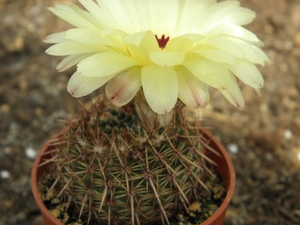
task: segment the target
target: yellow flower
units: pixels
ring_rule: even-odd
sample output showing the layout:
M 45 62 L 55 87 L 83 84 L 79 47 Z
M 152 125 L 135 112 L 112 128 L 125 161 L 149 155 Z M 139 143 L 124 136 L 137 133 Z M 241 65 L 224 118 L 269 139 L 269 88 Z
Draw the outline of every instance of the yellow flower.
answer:
M 78 0 L 85 7 L 86 11 L 71 3 L 50 8 L 53 13 L 77 28 L 50 35 L 44 41 L 55 44 L 46 51 L 49 55 L 68 56 L 56 66 L 60 72 L 77 64 L 77 69 L 70 79 L 68 85 L 68 91 L 75 97 L 79 97 L 89 94 L 98 88 L 106 84 L 106 95 L 115 105 L 120 106 L 127 104 L 141 88 L 149 105 L 153 111 L 159 114 L 168 113 L 174 106 L 178 98 L 187 105 L 195 108 L 206 105 L 209 101 L 208 86 L 218 89 L 231 103 L 237 106 L 242 106 L 244 101 L 238 85 L 238 79 L 257 90 L 263 86 L 263 79 L 255 64 L 263 65 L 269 59 L 259 47 L 263 44 L 254 34 L 242 27 L 254 19 L 255 13 L 245 8 L 241 7 L 238 1 L 193 0 Z

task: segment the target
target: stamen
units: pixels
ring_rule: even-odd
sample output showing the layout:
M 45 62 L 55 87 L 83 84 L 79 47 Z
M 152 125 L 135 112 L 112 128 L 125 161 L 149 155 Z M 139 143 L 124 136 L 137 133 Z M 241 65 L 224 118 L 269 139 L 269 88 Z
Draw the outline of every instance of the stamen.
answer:
M 162 35 L 161 38 L 158 38 L 156 34 L 155 36 L 157 41 L 160 48 L 163 49 L 166 47 L 167 43 L 168 42 L 170 38 L 168 37 L 165 38 L 165 35 Z

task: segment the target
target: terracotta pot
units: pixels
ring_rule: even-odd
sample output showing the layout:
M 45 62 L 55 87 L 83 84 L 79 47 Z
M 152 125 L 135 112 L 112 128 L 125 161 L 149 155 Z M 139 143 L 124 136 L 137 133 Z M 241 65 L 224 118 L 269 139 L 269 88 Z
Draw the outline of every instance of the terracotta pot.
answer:
M 235 174 L 232 162 L 228 154 L 220 142 L 207 131 L 202 131 L 204 139 L 206 139 L 208 145 L 221 155 L 217 157 L 217 155 L 208 150 L 206 152 L 207 156 L 213 160 L 218 166 L 215 167 L 215 169 L 221 176 L 223 180 L 227 193 L 224 201 L 215 213 L 200 225 L 222 225 L 225 217 L 227 207 L 233 195 L 235 183 Z M 34 163 L 32 171 L 32 175 L 31 182 L 33 194 L 36 201 L 41 211 L 44 222 L 45 225 L 64 225 L 51 214 L 47 209 L 43 203 L 38 192 L 37 184 L 39 179 L 45 170 L 46 170 L 49 165 L 39 166 L 45 159 L 49 159 L 51 156 L 51 154 L 46 154 L 44 153 L 51 149 L 51 140 L 44 145 Z M 53 138 L 57 138 L 65 130 L 63 130 Z
M 216 172 L 220 174 L 222 178 L 225 187 L 227 191 L 227 194 L 222 204 L 214 214 L 200 225 L 222 225 L 225 217 L 226 212 L 228 205 L 232 198 L 234 192 L 235 182 L 235 173 L 233 165 L 231 160 L 227 152 L 221 143 L 211 134 L 207 131 L 203 130 L 203 137 L 208 140 L 207 144 L 213 149 L 219 153 L 221 157 L 220 157 L 208 150 L 206 151 L 206 155 L 215 162 L 217 166 L 215 168 Z
M 50 213 L 44 204 L 40 197 L 38 190 L 38 183 L 39 179 L 43 174 L 45 170 L 49 167 L 49 164 L 44 165 L 42 166 L 38 166 L 47 159 L 51 158 L 51 154 L 44 154 L 48 151 L 51 150 L 51 140 L 58 138 L 61 134 L 65 132 L 64 128 L 52 138 L 52 139 L 45 143 L 45 144 L 40 151 L 39 155 L 36 158 L 33 165 L 31 176 L 31 184 L 33 195 L 38 206 L 41 212 L 43 219 L 45 225 L 65 225 L 62 223 Z

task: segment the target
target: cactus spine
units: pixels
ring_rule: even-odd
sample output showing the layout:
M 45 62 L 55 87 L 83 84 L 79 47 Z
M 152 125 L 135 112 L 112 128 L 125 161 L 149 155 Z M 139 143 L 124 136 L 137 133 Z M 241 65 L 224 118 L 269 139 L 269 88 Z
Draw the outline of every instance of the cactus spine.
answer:
M 199 127 L 185 121 L 182 115 L 180 107 L 177 108 L 169 124 L 163 128 L 156 120 L 152 120 L 151 124 L 141 123 L 138 114 L 141 116 L 141 112 L 132 105 L 121 108 L 114 108 L 103 103 L 103 101 L 98 101 L 87 108 L 83 109 L 79 117 L 68 122 L 67 131 L 55 148 L 51 162 L 53 162 L 53 177 L 54 181 L 50 191 L 58 190 L 59 196 L 65 204 L 66 208 L 74 207 L 78 217 L 86 224 L 132 224 L 170 224 L 171 216 L 185 212 L 193 202 L 201 201 L 201 192 L 208 191 L 204 183 L 212 176 L 207 166 L 207 160 L 203 152 L 203 144 Z

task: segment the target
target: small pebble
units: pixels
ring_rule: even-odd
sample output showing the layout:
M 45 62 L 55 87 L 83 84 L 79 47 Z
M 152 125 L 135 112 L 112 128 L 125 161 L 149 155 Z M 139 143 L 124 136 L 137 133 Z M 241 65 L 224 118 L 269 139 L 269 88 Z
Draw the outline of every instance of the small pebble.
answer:
M 271 153 L 267 153 L 265 156 L 267 161 L 269 161 L 269 162 L 273 161 L 273 155 Z
M 37 154 L 35 150 L 33 148 L 30 147 L 26 148 L 25 153 L 25 154 L 27 157 L 27 158 L 31 159 L 35 159 Z
M 284 45 L 286 50 L 290 50 L 294 47 L 294 43 L 291 41 L 289 40 L 285 42 Z
M 44 124 L 42 125 L 42 129 L 44 132 L 48 132 L 49 130 L 49 125 L 48 124 Z
M 10 112 L 10 105 L 8 104 L 2 104 L 0 107 L 0 112 L 6 114 Z
M 0 172 L 0 177 L 3 179 L 9 179 L 10 177 L 10 172 L 5 170 L 1 171 Z
M 239 150 L 238 146 L 236 145 L 238 144 L 233 143 L 231 145 L 230 143 L 227 147 L 229 152 L 233 154 L 237 154 Z
M 289 140 L 290 139 L 292 138 L 293 134 L 291 130 L 287 129 L 288 130 L 285 130 L 284 134 L 285 138 Z
M 4 149 L 4 153 L 7 154 L 7 155 L 12 154 L 12 148 L 10 147 L 5 147 Z

